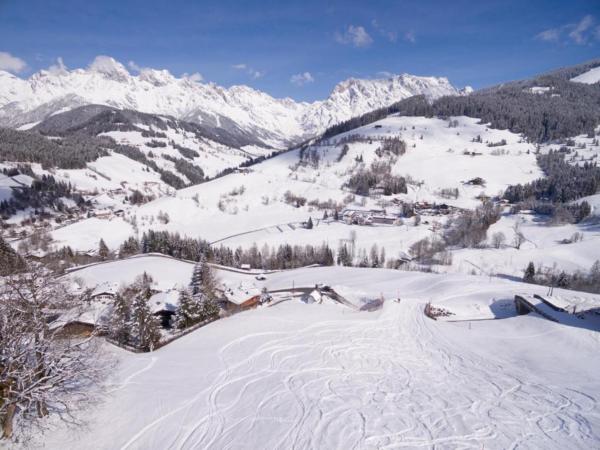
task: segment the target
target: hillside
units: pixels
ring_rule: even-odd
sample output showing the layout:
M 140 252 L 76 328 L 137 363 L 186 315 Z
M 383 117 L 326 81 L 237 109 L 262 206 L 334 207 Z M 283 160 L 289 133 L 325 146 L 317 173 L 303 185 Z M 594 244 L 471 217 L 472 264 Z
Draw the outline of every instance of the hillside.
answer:
M 106 349 L 120 361 L 108 380 L 106 399 L 86 416 L 87 429 L 78 431 L 60 424 L 30 446 L 71 448 L 242 447 L 338 447 L 432 446 L 453 447 L 478 446 L 507 447 L 522 442 L 537 448 L 586 448 L 595 444 L 599 407 L 592 394 L 597 388 L 595 364 L 597 345 L 595 331 L 553 323 L 536 315 L 516 316 L 511 300 L 515 292 L 542 292 L 543 288 L 502 280 L 489 281 L 485 278 L 396 272 L 378 269 L 322 268 L 289 271 L 269 276 L 267 283 L 271 289 L 324 283 L 360 298 L 385 297 L 383 310 L 362 313 L 336 303 L 306 304 L 297 299 L 235 315 L 204 327 L 151 354 L 134 354 L 114 348 Z M 428 300 L 455 313 L 456 322 L 428 320 L 421 311 Z M 122 278 L 119 263 L 102 269 L 103 279 Z M 178 263 L 164 262 L 163 285 L 171 278 Z M 459 322 L 473 313 L 499 320 Z M 138 270 L 152 269 L 154 263 L 137 262 Z
M 333 126 L 324 132 L 325 138 L 374 122 L 392 114 L 433 117 L 466 116 L 480 119 L 494 128 L 507 129 L 515 133 L 521 134 L 530 141 L 544 143 L 585 133 L 592 135 L 600 122 L 600 86 L 596 83 L 577 83 L 576 76 L 593 73 L 600 65 L 600 60 L 594 60 L 587 63 L 560 69 L 526 79 L 504 83 L 485 89 L 478 90 L 466 96 L 445 96 L 432 101 L 420 96 L 415 96 Z
M 148 228 L 163 229 L 215 242 L 240 233 L 255 231 L 223 242 L 224 245 L 250 244 L 255 240 L 258 244 L 283 242 L 298 243 L 317 239 L 330 240 L 334 246 L 353 229 L 360 235 L 370 233 L 366 227 L 331 224 L 311 233 L 299 225 L 311 215 L 314 220 L 321 219 L 325 209 L 331 214 L 334 208 L 387 208 L 392 212 L 399 208 L 392 201 L 444 203 L 461 208 L 472 208 L 481 203 L 475 198 L 483 192 L 493 197 L 512 183 L 530 181 L 542 175 L 536 164 L 533 145 L 522 142 L 520 137 L 509 132 L 492 130 L 472 119 L 457 117 L 450 128 L 449 121 L 423 118 L 391 117 L 374 124 L 357 129 L 317 145 L 288 152 L 251 167 L 248 171 L 233 174 L 177 192 L 175 196 L 158 199 L 127 213 L 126 220 L 135 222 L 140 231 Z M 355 173 L 371 169 L 373 162 L 388 166 L 392 175 L 413 179 L 407 185 L 407 192 L 386 196 L 360 195 L 345 185 Z M 412 241 L 427 233 L 428 225 L 421 225 L 414 230 L 395 227 L 372 228 L 374 236 L 362 245 L 382 237 L 381 233 L 390 235 L 383 239 L 390 255 L 408 247 Z M 398 155 L 375 152 L 389 138 L 401 138 L 406 144 L 406 154 Z M 78 241 L 79 232 L 70 234 L 68 226 L 56 235 L 60 242 L 86 250 L 91 244 L 88 240 Z M 123 239 L 133 230 L 125 222 L 112 232 Z M 301 208 L 286 200 L 287 191 L 307 201 Z M 161 224 L 155 219 L 161 212 L 169 215 L 169 224 Z M 486 181 L 482 187 L 467 182 L 479 176 Z M 497 142 L 503 139 L 508 143 L 503 147 L 488 147 L 488 142 Z M 397 242 L 392 236 L 406 233 L 406 239 Z M 456 198 L 446 196 L 446 192 L 457 190 Z M 482 136 L 482 142 L 472 142 L 478 136 Z M 342 157 L 342 150 L 346 144 L 349 148 Z
M 298 245 L 327 243 L 337 252 L 342 244 L 352 241 L 356 264 L 376 246 L 378 252 L 384 249 L 388 263 L 405 258 L 419 240 L 443 238 L 449 225 L 465 211 L 479 207 L 486 198 L 500 197 L 509 186 L 529 183 L 544 176 L 536 161 L 538 156 L 563 147 L 570 152 L 570 164 L 594 160 L 600 151 L 597 139 L 581 136 L 564 144 L 548 144 L 539 148 L 507 130 L 495 130 L 468 117 L 450 117 L 446 120 L 421 117 L 393 116 L 321 141 L 316 144 L 282 154 L 240 172 L 179 191 L 175 194 L 128 210 L 123 217 L 110 220 L 89 219 L 54 232 L 57 245 L 68 245 L 75 249 L 93 250 L 100 236 L 115 250 L 129 236 L 149 229 L 164 230 L 213 242 L 214 247 L 271 249 L 283 244 Z M 600 246 L 594 220 L 578 223 L 558 222 L 529 210 L 513 213 L 504 207 L 500 220 L 489 228 L 482 242 L 474 248 L 451 248 L 452 264 L 434 266 L 436 271 L 487 274 L 521 277 L 527 262 L 533 261 L 536 267 L 552 269 L 553 265 L 569 272 L 588 270 L 596 260 Z M 387 224 L 348 223 L 344 211 L 364 211 L 366 215 L 383 215 L 392 218 Z M 403 180 L 398 192 L 386 194 L 384 187 L 391 180 Z M 514 247 L 513 240 L 518 232 L 524 238 L 518 249 Z M 491 243 L 497 233 L 504 239 L 497 248 Z M 405 211 L 408 205 L 416 209 L 416 217 Z M 367 181 L 366 188 L 354 182 L 362 177 Z M 311 230 L 304 226 L 310 216 L 314 224 Z M 445 210 L 436 210 L 432 205 L 447 205 Z M 335 210 L 340 214 L 339 221 L 332 218 Z M 376 182 L 368 185 L 371 175 Z M 158 219 L 167 216 L 168 221 Z

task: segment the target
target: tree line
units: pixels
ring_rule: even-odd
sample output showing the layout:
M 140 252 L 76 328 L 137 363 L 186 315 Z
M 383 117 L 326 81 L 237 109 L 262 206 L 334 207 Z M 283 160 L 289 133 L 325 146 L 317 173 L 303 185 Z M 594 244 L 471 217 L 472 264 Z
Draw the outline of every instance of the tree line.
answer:
M 182 259 L 197 261 L 204 255 L 208 261 L 227 266 L 238 267 L 244 264 L 248 264 L 252 267 L 268 270 L 296 268 L 314 264 L 325 265 L 334 265 L 333 251 L 327 244 L 315 245 L 296 245 L 282 244 L 276 247 L 263 246 L 260 250 L 255 244 L 246 250 L 240 247 L 233 249 L 224 246 L 212 247 L 208 241 L 198 238 L 183 237 L 178 233 L 171 233 L 167 231 L 158 231 L 150 230 L 143 233 L 140 239 L 132 236 L 121 245 L 118 253 L 120 257 L 143 253 L 160 253 Z
M 571 82 L 570 77 L 600 65 L 600 61 L 595 61 L 590 63 L 541 75 L 531 79 L 507 83 L 463 96 L 444 96 L 430 103 L 425 96 L 414 96 L 391 105 L 351 119 L 328 128 L 320 138 L 326 139 L 382 119 L 390 115 L 435 117 L 466 116 L 481 119 L 482 123 L 490 123 L 493 128 L 510 130 L 515 133 L 521 133 L 533 142 L 546 142 L 557 139 L 583 134 L 593 134 L 595 128 L 600 121 L 600 92 L 595 85 Z M 530 92 L 532 87 L 551 87 L 549 91 L 539 94 Z
M 518 205 L 517 209 L 523 207 L 531 209 L 537 213 L 551 216 L 562 222 L 579 222 L 588 216 L 591 211 L 590 205 L 584 201 L 574 205 L 569 203 L 583 197 L 596 194 L 600 189 L 600 168 L 594 163 L 585 162 L 583 165 L 571 164 L 565 161 L 563 152 L 551 150 L 548 154 L 538 154 L 537 159 L 539 165 L 545 173 L 545 177 L 533 181 L 529 183 L 509 186 L 504 193 L 504 198 L 511 202 Z

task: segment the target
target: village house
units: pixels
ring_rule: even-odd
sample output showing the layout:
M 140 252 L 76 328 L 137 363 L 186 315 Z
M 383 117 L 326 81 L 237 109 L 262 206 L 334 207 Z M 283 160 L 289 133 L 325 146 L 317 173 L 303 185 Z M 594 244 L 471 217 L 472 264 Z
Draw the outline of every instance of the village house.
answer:
M 168 289 L 170 290 L 155 293 L 149 300 L 150 308 L 152 312 L 161 322 L 161 326 L 166 329 L 173 327 L 173 319 L 179 305 L 179 289 Z
M 249 309 L 254 308 L 260 304 L 262 295 L 262 292 L 260 288 L 252 283 L 245 283 L 241 282 L 238 286 L 230 287 L 223 285 L 221 289 L 221 299 L 219 302 L 219 306 L 227 313 L 233 313 Z

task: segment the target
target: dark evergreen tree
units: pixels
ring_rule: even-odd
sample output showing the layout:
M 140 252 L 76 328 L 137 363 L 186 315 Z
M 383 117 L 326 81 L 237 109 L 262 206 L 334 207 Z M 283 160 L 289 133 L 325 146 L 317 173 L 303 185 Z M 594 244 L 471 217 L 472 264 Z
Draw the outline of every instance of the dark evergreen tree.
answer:
M 152 294 L 150 287 L 145 285 L 133 299 L 132 308 L 132 336 L 135 341 L 137 347 L 146 351 L 153 351 L 159 342 L 161 337 L 160 330 L 160 325 L 158 320 L 151 311 L 149 304 L 149 300 Z
M 569 278 L 565 272 L 561 271 L 556 280 L 556 286 L 562 288 L 568 288 L 569 286 Z
M 201 304 L 198 300 L 200 296 L 196 295 L 194 298 L 187 289 L 181 289 L 179 295 L 179 302 L 175 317 L 175 323 L 176 327 L 183 329 L 191 326 L 200 321 L 202 317 Z
M 99 242 L 98 255 L 103 261 L 109 258 L 110 254 L 110 251 L 104 240 L 101 238 Z
M 132 325 L 131 320 L 131 307 L 129 299 L 120 293 L 117 293 L 114 299 L 109 327 L 109 336 L 122 345 L 129 343 L 131 338 L 131 329 Z
M 534 281 L 535 277 L 535 267 L 533 262 L 529 262 L 529 263 L 525 270 L 524 274 L 523 281 L 530 283 Z
M 203 321 L 208 321 L 217 319 L 219 316 L 220 308 L 215 299 L 211 296 L 205 296 L 204 300 L 200 306 L 200 316 Z
M 25 267 L 25 262 L 21 256 L 0 236 L 0 276 L 6 276 L 24 269 Z
M 204 289 L 205 278 L 207 262 L 206 257 L 203 253 L 200 257 L 200 259 L 194 266 L 192 274 L 192 278 L 190 284 L 191 296 L 197 296 L 203 293 Z

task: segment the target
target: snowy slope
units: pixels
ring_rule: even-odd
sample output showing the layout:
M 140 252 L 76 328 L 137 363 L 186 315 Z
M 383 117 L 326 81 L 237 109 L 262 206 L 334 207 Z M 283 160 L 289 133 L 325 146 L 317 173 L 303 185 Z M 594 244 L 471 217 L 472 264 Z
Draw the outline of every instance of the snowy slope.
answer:
M 600 420 L 597 343 L 594 331 L 552 323 L 535 315 L 468 323 L 435 322 L 424 317 L 421 309 L 428 300 L 450 309 L 471 306 L 491 309 L 501 299 L 511 299 L 516 291 L 536 292 L 539 287 L 477 277 L 447 276 L 368 269 L 329 268 L 303 269 L 282 273 L 272 285 L 327 283 L 388 300 L 380 312 L 356 312 L 337 304 L 307 305 L 292 301 L 239 314 L 204 327 L 151 354 L 133 354 L 112 348 L 119 363 L 110 376 L 103 403 L 86 412 L 86 427 L 80 431 L 58 425 L 30 447 L 59 448 L 135 449 L 150 448 L 483 448 L 497 449 L 517 447 L 553 449 L 598 447 Z M 401 296 L 400 304 L 389 300 Z
M 114 233 L 106 221 L 66 227 L 54 233 L 58 243 L 84 250 L 95 249 L 101 236 L 116 250 L 120 240 L 135 232 L 131 224 L 135 222 L 140 232 L 147 229 L 163 229 L 189 236 L 204 238 L 218 246 L 249 248 L 253 245 L 275 247 L 281 244 L 320 244 L 325 241 L 334 250 L 354 232 L 357 252 L 369 252 L 373 245 L 384 248 L 388 259 L 407 253 L 413 243 L 426 237 L 436 236 L 448 217 L 423 215 L 419 226 L 411 219 L 405 219 L 403 225 L 363 226 L 321 220 L 324 212 L 308 204 L 299 208 L 285 203 L 284 198 L 287 190 L 311 200 L 332 201 L 350 208 L 386 208 L 390 213 L 395 211 L 391 198 L 444 203 L 463 208 L 472 208 L 481 203 L 475 198 L 482 192 L 493 197 L 511 184 L 529 182 L 543 175 L 536 163 L 533 145 L 522 141 L 520 137 L 507 131 L 490 129 L 471 118 L 455 117 L 457 127 L 448 127 L 448 121 L 415 117 L 396 117 L 392 116 L 304 150 L 306 155 L 316 152 L 319 156 L 318 166 L 309 162 L 299 166 L 300 150 L 291 151 L 249 168 L 248 173 L 235 173 L 203 184 L 178 191 L 175 195 L 164 197 L 126 212 L 124 221 L 113 222 Z M 494 233 L 503 232 L 507 241 L 499 248 L 453 250 L 453 265 L 435 267 L 438 271 L 521 277 L 528 262 L 548 268 L 554 265 L 569 272 L 578 270 L 587 271 L 600 256 L 600 237 L 594 224 L 552 225 L 542 218 L 527 214 L 505 216 L 488 231 L 488 240 Z M 349 192 L 343 186 L 346 180 L 361 167 L 381 159 L 375 153 L 383 137 L 399 136 L 407 142 L 407 152 L 392 163 L 392 173 L 413 178 L 416 184 L 409 184 L 409 193 L 379 198 L 355 197 L 355 201 L 345 202 Z M 566 157 L 574 163 L 595 160 L 600 148 L 593 138 L 576 137 L 572 153 Z M 526 241 L 518 251 L 512 244 L 517 221 Z M 458 188 L 459 198 L 444 198 L 439 194 L 442 188 Z M 485 186 L 471 186 L 463 182 L 481 176 L 486 182 Z M 560 243 L 580 232 L 582 241 L 571 244 Z M 300 225 L 311 216 L 315 227 L 309 231 Z M 167 213 L 170 219 L 167 225 L 156 219 L 160 213 Z M 486 142 L 496 143 L 506 139 L 505 146 L 488 147 Z M 589 199 L 597 215 L 599 204 L 595 197 Z M 339 159 L 345 141 L 349 147 L 348 153 Z M 541 148 L 544 152 L 561 145 L 550 144 Z M 364 163 L 357 163 L 356 157 L 362 157 Z M 472 142 L 479 135 L 483 142 Z
M 592 84 L 600 82 L 600 67 L 596 67 L 589 70 L 571 79 L 570 81 L 588 84 Z
M 283 202 L 287 190 L 308 200 L 333 201 L 343 205 L 350 191 L 342 187 L 352 173 L 376 160 L 389 161 L 386 156 L 379 158 L 375 153 L 383 138 L 400 136 L 407 144 L 407 152 L 392 163 L 393 174 L 412 177 L 417 184 L 409 185 L 409 192 L 393 197 L 414 201 L 445 202 L 460 207 L 473 207 L 481 203 L 475 197 L 483 192 L 494 196 L 511 183 L 526 182 L 541 176 L 531 144 L 524 143 L 519 136 L 507 131 L 490 129 L 471 118 L 455 118 L 458 127 L 448 128 L 448 121 L 415 117 L 391 117 L 334 138 L 326 143 L 308 148 L 305 153 L 318 152 L 320 160 L 317 168 L 310 164 L 299 165 L 300 151 L 295 149 L 249 168 L 247 172 L 233 174 L 183 190 L 129 211 L 127 217 L 134 218 L 139 229 L 164 229 L 214 241 L 225 239 L 222 243 L 228 246 L 259 244 L 304 243 L 328 241 L 335 248 L 339 240 L 347 237 L 352 227 L 340 224 L 319 227 L 312 233 L 298 228 L 298 223 L 307 220 L 309 216 L 319 220 L 324 213 L 308 205 L 298 208 Z M 359 226 L 357 232 L 364 237 L 365 248 L 386 235 L 385 242 L 394 254 L 429 233 L 429 226 L 424 225 L 420 230 L 409 227 L 369 229 Z M 81 241 L 66 227 L 59 235 L 75 248 L 89 248 L 89 244 Z M 349 152 L 338 162 L 343 143 L 338 142 L 351 135 L 365 137 L 349 143 Z M 458 188 L 458 199 L 445 199 L 439 195 L 442 188 Z M 392 197 L 365 199 L 364 207 L 381 208 L 380 200 L 389 201 Z M 486 180 L 486 186 L 471 186 L 463 182 L 479 176 Z M 155 219 L 162 211 L 170 216 L 169 224 L 161 224 Z M 487 147 L 486 141 L 497 142 L 503 139 L 508 143 L 503 147 Z M 481 154 L 476 156 L 464 155 L 465 150 Z M 482 136 L 482 143 L 471 141 L 477 136 Z M 355 203 L 361 203 L 364 199 L 358 196 Z M 360 155 L 364 163 L 355 162 Z M 359 207 L 351 202 L 348 207 Z
M 342 185 L 359 168 L 379 159 L 375 153 L 384 137 L 399 136 L 407 142 L 407 152 L 393 163 L 392 173 L 411 177 L 420 183 L 409 187 L 409 193 L 395 196 L 401 199 L 446 202 L 462 207 L 473 207 L 480 203 L 474 198 L 483 191 L 489 195 L 495 195 L 509 184 L 533 180 L 541 175 L 536 163 L 532 145 L 520 141 L 520 137 L 507 131 L 489 129 L 470 118 L 458 118 L 458 128 L 449 128 L 446 120 L 404 117 L 390 117 L 374 124 L 362 127 L 346 134 L 365 136 L 366 140 L 349 143 L 350 151 L 338 162 L 343 143 L 337 143 L 344 135 L 329 144 L 309 147 L 304 154 L 314 151 L 320 155 L 318 167 L 309 165 L 299 166 L 299 150 L 294 150 L 252 167 L 250 173 L 233 174 L 207 183 L 178 191 L 175 197 L 164 198 L 142 206 L 135 214 L 139 217 L 157 215 L 159 211 L 167 211 L 172 220 L 165 228 L 190 235 L 199 235 L 212 241 L 247 231 L 305 220 L 311 215 L 319 219 L 323 212 L 312 210 L 310 206 L 299 208 L 284 203 L 283 196 L 288 190 L 307 199 L 323 201 L 330 199 L 341 204 L 350 192 Z M 507 139 L 506 154 L 494 155 L 494 149 L 483 143 L 470 142 L 478 135 L 491 142 Z M 459 199 L 444 199 L 438 195 L 441 188 L 459 188 Z M 486 186 L 470 186 L 462 183 L 479 175 L 486 180 Z M 365 207 L 378 208 L 378 199 L 365 199 Z M 232 190 L 244 186 L 244 194 L 231 196 Z M 475 151 L 483 154 L 476 156 L 465 156 L 463 150 Z M 363 156 L 363 163 L 356 163 L 357 156 Z M 223 210 L 219 209 L 219 199 L 223 200 Z M 138 226 L 145 227 L 142 220 L 138 220 Z
M 406 74 L 379 80 L 348 80 L 338 85 L 327 100 L 312 103 L 296 102 L 289 98 L 277 99 L 246 86 L 221 87 L 211 83 L 201 83 L 185 77 L 177 78 L 165 70 L 144 69 L 137 75 L 131 75 L 122 64 L 109 57 L 99 55 L 88 68 L 71 70 L 61 67 L 40 71 L 25 81 L 5 72 L 0 72 L 0 124 L 14 127 L 42 120 L 50 115 L 86 104 L 100 104 L 158 114 L 164 114 L 214 127 L 252 134 L 266 144 L 280 147 L 316 134 L 332 124 L 417 94 L 423 94 L 431 98 L 460 94 L 445 78 L 419 77 Z

